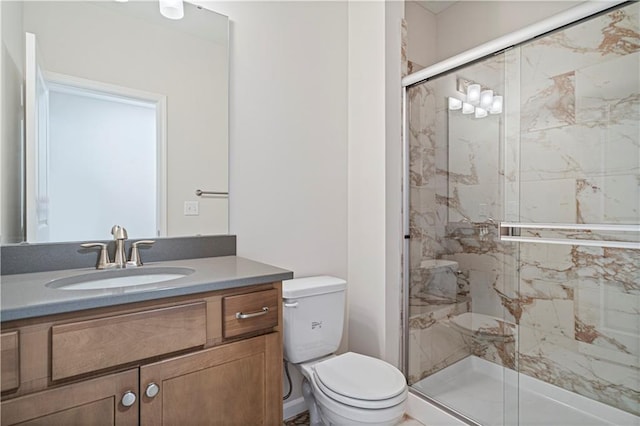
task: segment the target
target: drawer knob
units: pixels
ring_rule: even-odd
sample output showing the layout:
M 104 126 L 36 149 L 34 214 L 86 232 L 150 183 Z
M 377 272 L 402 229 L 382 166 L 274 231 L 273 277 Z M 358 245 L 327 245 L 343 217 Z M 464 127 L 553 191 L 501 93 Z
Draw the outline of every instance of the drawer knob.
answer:
M 246 319 L 255 317 L 267 314 L 269 312 L 269 308 L 267 307 L 261 307 L 263 308 L 259 311 L 248 313 L 237 312 L 235 316 L 238 319 Z
M 126 392 L 125 392 L 122 398 L 121 403 L 123 406 L 128 407 L 132 406 L 136 401 L 136 396 L 134 392 L 130 390 Z
M 156 383 L 152 382 L 146 388 L 145 395 L 150 398 L 154 398 L 159 392 L 159 387 Z

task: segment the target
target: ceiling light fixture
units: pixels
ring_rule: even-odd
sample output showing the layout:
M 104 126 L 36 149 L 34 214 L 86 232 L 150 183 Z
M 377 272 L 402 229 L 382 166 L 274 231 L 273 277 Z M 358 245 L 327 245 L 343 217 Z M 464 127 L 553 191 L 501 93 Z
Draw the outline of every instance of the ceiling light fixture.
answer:
M 470 84 L 467 88 L 467 102 L 473 105 L 478 105 L 480 101 L 481 91 L 481 86 L 478 84 Z
M 493 100 L 493 90 L 483 90 L 480 95 L 480 107 L 486 110 L 487 110 L 492 106 Z
M 469 103 L 465 102 L 463 102 L 462 107 L 462 113 L 465 114 L 471 114 L 473 113 L 475 109 L 474 106 Z
M 497 95 L 492 97 L 494 98 L 493 99 L 491 107 L 489 110 L 490 115 L 491 114 L 498 114 L 502 113 L 503 107 L 503 96 Z
M 487 116 L 487 110 L 484 109 L 479 107 L 476 107 L 475 110 L 475 118 L 483 118 Z
M 503 96 L 495 94 L 493 90 L 482 86 L 476 82 L 462 78 L 458 78 L 456 90 L 461 94 L 461 99 L 454 97 L 448 97 L 448 110 L 462 110 L 462 114 L 468 115 L 473 114 L 475 118 L 482 118 L 486 117 L 490 114 L 500 114 L 503 112 L 504 104 Z
M 452 97 L 448 97 L 448 106 L 449 110 L 458 110 L 462 108 L 463 101 L 457 98 Z

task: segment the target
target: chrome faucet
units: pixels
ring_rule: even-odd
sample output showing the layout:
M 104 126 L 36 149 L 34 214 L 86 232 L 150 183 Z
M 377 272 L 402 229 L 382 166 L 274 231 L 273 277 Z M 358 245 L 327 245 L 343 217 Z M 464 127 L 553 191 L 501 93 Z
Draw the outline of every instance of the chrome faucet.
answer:
M 105 269 L 112 268 L 114 264 L 109 261 L 109 255 L 107 249 L 107 244 L 101 243 L 95 242 L 97 243 L 85 243 L 81 244 L 81 247 L 86 248 L 92 248 L 96 247 L 100 248 L 100 253 L 98 259 L 97 266 L 96 264 L 96 269 Z
M 140 240 L 132 243 L 130 257 L 129 261 L 126 260 L 125 249 L 125 242 L 128 237 L 126 229 L 118 225 L 114 225 L 111 230 L 115 243 L 115 249 L 114 262 L 110 262 L 109 256 L 107 248 L 107 244 L 99 242 L 80 244 L 84 248 L 92 248 L 96 247 L 100 248 L 100 252 L 97 264 L 95 269 L 107 269 L 114 268 L 139 267 L 143 265 L 139 251 L 139 246 L 147 245 L 151 245 L 156 242 L 152 240 Z
M 96 268 L 98 269 L 125 268 L 127 263 L 126 259 L 124 243 L 128 237 L 126 229 L 118 225 L 113 225 L 111 232 L 115 241 L 115 251 L 114 262 L 110 262 L 109 256 L 107 248 L 107 244 L 98 242 L 94 243 L 85 243 L 81 244 L 81 247 L 86 248 L 100 247 L 100 252 Z
M 113 266 L 116 268 L 125 268 L 126 266 L 125 241 L 128 237 L 127 232 L 125 228 L 118 225 L 114 225 L 111 230 L 111 234 L 113 235 L 115 243 L 115 250 Z
M 144 245 L 151 245 L 156 242 L 153 240 L 141 240 L 132 243 L 131 248 L 129 261 L 127 263 L 127 267 L 139 267 L 143 265 L 140 255 L 139 250 L 139 246 Z

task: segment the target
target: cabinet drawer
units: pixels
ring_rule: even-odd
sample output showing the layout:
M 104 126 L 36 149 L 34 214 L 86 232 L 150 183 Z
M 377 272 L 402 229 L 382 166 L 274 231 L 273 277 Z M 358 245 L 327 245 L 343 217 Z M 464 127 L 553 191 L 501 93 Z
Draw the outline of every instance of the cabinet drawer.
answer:
M 18 331 L 2 333 L 0 337 L 0 345 L 1 351 L 0 355 L 1 365 L 0 377 L 1 381 L 1 391 L 5 391 L 17 388 L 19 385 L 19 336 Z
M 243 334 L 271 328 L 277 325 L 278 321 L 278 292 L 276 288 L 268 290 L 226 297 L 223 298 L 223 337 L 228 338 L 238 336 Z
M 52 381 L 181 350 L 204 345 L 206 341 L 206 302 L 197 302 L 189 304 L 170 307 L 58 325 L 52 326 L 51 369 Z

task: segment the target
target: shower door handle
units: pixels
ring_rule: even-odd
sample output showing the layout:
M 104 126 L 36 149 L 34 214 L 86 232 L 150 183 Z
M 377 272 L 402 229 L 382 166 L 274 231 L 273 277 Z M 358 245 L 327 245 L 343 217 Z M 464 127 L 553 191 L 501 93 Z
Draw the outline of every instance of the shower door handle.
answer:
M 599 240 L 568 238 L 543 238 L 538 235 L 534 236 L 521 236 L 521 230 L 525 229 L 537 231 L 544 230 L 583 231 L 631 232 L 640 233 L 640 224 L 586 224 L 544 223 L 533 223 L 503 222 L 499 224 L 500 232 L 500 241 L 535 243 L 566 245 L 575 245 L 599 247 L 604 247 L 628 249 L 640 249 L 640 243 L 631 241 L 607 240 Z

